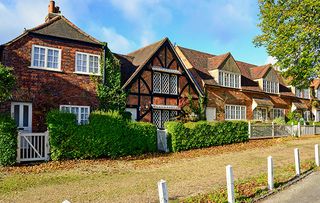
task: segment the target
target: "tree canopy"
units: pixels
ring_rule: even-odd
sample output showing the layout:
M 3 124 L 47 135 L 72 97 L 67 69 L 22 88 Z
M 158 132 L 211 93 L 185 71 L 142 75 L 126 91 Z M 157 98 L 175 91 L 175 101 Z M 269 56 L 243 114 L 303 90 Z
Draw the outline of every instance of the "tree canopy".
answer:
M 253 42 L 257 46 L 262 46 L 266 47 L 268 54 L 276 58 L 277 60 L 276 66 L 280 67 L 284 76 L 291 79 L 291 84 L 298 87 L 307 87 L 313 79 L 320 76 L 320 63 L 319 59 L 320 51 L 320 0 L 259 0 L 260 14 L 260 22 L 259 27 L 261 28 L 262 34 L 256 37 Z
M 13 89 L 15 85 L 15 77 L 13 74 L 13 69 L 5 66 L 4 65 L 0 63 L 0 102 L 3 102 L 11 98 Z
M 107 47 L 105 44 L 105 53 L 103 57 L 104 59 L 101 63 L 101 67 L 103 79 L 99 80 L 97 87 L 97 94 L 100 104 L 99 109 L 103 111 L 108 111 L 108 110 L 124 112 L 126 105 L 126 100 L 127 96 L 126 92 L 122 89 L 121 80 L 121 72 L 120 65 L 119 61 L 118 61 Z M 105 73 L 104 71 L 105 68 Z

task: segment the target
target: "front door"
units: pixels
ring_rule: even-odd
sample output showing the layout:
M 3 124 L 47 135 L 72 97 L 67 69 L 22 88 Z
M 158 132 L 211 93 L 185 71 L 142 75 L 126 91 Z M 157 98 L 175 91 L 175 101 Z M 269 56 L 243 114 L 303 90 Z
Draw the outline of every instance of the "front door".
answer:
M 24 132 L 32 132 L 32 103 L 13 102 L 12 104 L 11 102 L 11 114 L 15 121 L 18 127 L 19 131 Z

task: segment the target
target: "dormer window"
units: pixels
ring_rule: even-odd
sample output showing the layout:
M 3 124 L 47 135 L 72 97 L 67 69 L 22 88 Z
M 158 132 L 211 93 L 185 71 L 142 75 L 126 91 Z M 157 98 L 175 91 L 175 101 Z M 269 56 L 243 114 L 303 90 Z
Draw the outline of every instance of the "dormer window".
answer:
M 266 80 L 263 80 L 263 91 L 269 93 L 275 93 L 275 94 L 279 93 L 279 84 L 278 82 L 274 82 Z
M 296 88 L 295 91 L 296 98 L 297 97 L 307 99 L 311 98 L 310 97 L 310 92 L 309 88 L 305 89 L 300 89 Z
M 240 88 L 241 76 L 240 74 L 233 73 L 219 70 L 219 85 L 226 87 L 236 88 Z
M 319 101 L 320 97 L 320 88 L 319 88 L 315 90 L 315 96 Z

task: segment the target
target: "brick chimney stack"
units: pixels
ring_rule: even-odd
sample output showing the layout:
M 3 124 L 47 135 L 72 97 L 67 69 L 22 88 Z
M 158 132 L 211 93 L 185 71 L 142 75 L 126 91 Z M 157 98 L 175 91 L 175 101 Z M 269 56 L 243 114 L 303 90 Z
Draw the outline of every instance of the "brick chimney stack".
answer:
M 60 8 L 57 6 L 55 6 L 55 2 L 54 0 L 50 0 L 48 7 L 48 14 L 45 20 L 46 22 L 55 17 L 58 15 L 61 15 Z

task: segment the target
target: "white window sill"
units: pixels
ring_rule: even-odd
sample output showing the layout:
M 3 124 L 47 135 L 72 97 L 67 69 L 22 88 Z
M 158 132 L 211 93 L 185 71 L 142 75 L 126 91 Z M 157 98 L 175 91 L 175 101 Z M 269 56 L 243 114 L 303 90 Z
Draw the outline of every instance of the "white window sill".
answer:
M 43 67 L 39 67 L 29 66 L 29 69 L 43 70 L 45 71 L 60 72 L 64 72 L 60 69 L 49 68 Z
M 76 72 L 73 73 L 81 75 L 86 75 L 91 76 L 89 75 L 97 76 L 101 76 L 101 74 L 87 73 L 74 71 Z

